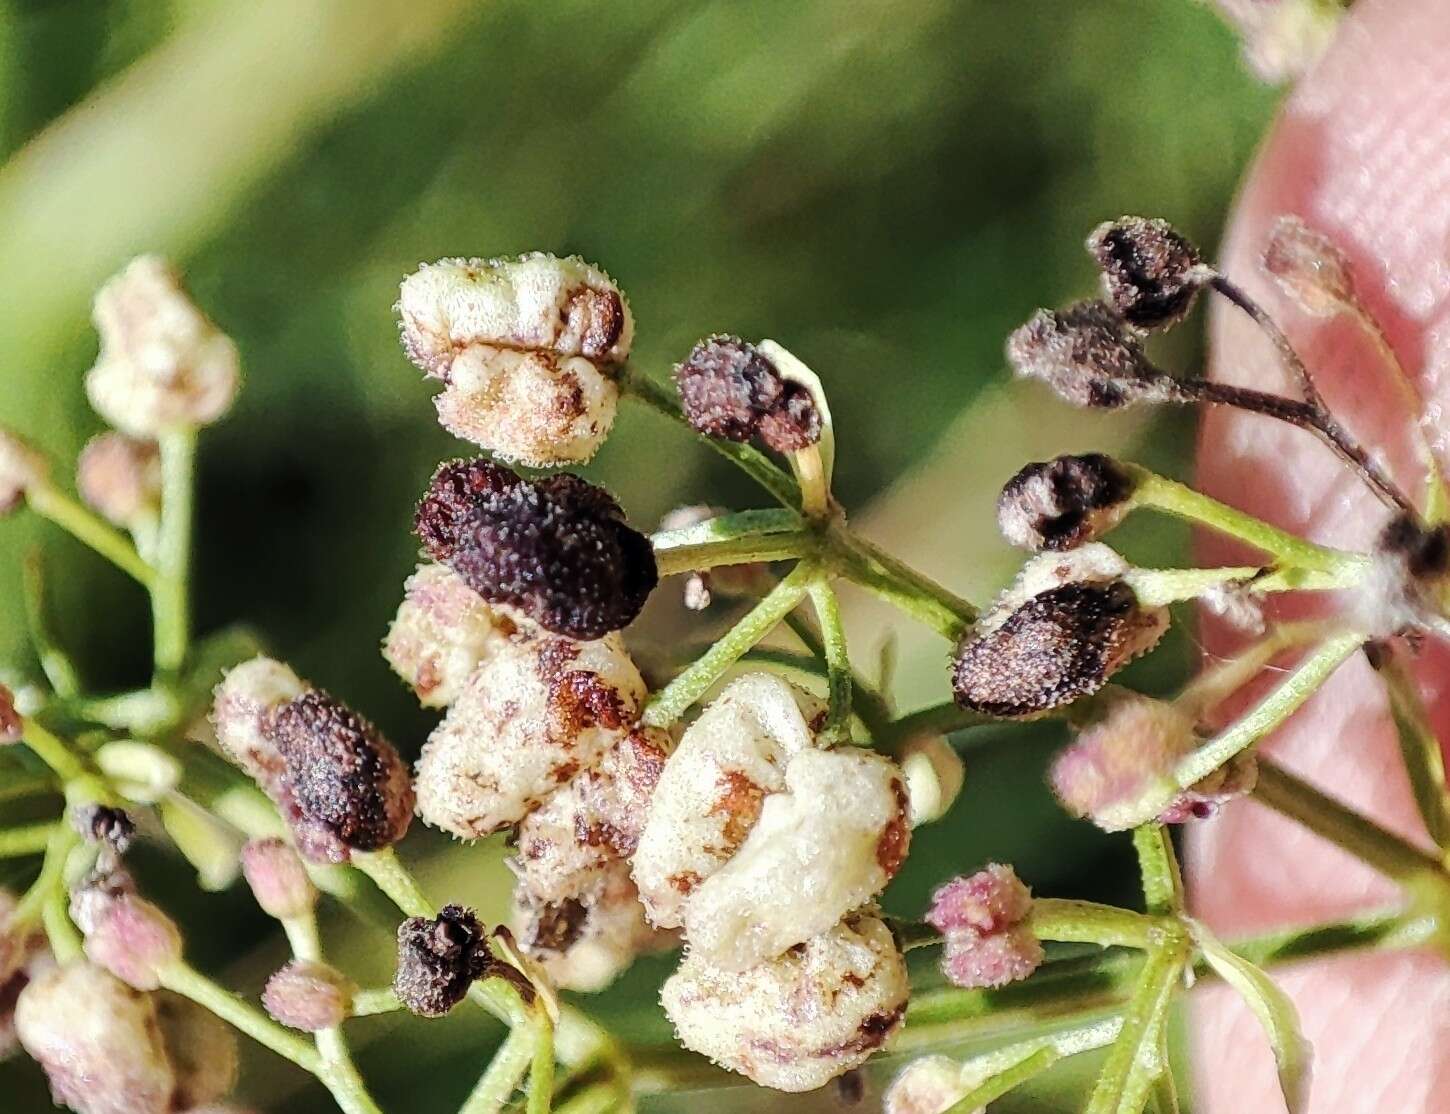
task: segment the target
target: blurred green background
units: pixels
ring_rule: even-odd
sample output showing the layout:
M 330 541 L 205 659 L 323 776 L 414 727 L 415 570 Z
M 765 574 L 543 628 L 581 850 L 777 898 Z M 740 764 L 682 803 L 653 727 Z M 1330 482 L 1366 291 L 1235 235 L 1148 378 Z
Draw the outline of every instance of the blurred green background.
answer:
M 997 487 L 1026 460 L 1091 446 L 1181 469 L 1192 432 L 1184 422 L 1093 421 L 1006 381 L 1001 340 L 1035 308 L 1085 294 L 1092 279 L 1080 242 L 1096 221 L 1131 210 L 1164 214 L 1212 246 L 1241 171 L 1276 102 L 1242 70 L 1231 34 L 1192 0 L 922 0 L 526 3 L 519 0 L 0 0 L 0 274 L 0 420 L 66 461 L 98 426 L 80 387 L 97 345 L 87 318 L 91 291 L 134 253 L 160 250 L 184 265 L 197 299 L 240 344 L 248 380 L 236 410 L 204 439 L 197 565 L 199 630 L 244 618 L 303 673 L 359 705 L 411 751 L 430 725 L 375 652 L 415 558 L 410 506 L 437 460 L 465 450 L 434 425 L 428 389 L 399 353 L 391 307 L 399 278 L 423 259 L 544 249 L 598 260 L 628 290 L 638 322 L 637 361 L 661 374 L 702 335 L 721 330 L 782 340 L 821 374 L 831 394 L 840 448 L 838 493 L 866 531 L 964 593 L 982 600 L 1008 578 L 1017 559 L 997 538 L 990 511 Z M 887 907 L 918 911 L 934 882 L 990 858 L 1012 861 L 1039 891 L 1132 900 L 1127 848 L 1057 814 L 1040 782 L 1054 730 L 1013 728 L 968 739 L 968 788 L 949 820 L 921 834 Z M 76 545 L 20 515 L 0 523 L 0 664 L 29 671 L 17 563 L 29 546 L 43 546 L 59 628 L 95 690 L 125 687 L 145 678 L 149 637 L 140 594 Z M 652 416 L 627 409 L 591 468 L 646 528 L 683 501 L 747 507 L 763 498 L 719 460 Z M 361 1060 L 390 1110 L 451 1111 L 484 1063 L 477 1021 L 369 1025 Z M 197 895 L 178 860 L 157 858 L 151 869 L 191 927 L 197 958 L 253 992 L 281 955 L 279 941 L 242 894 Z M 872 656 L 889 629 L 899 628 L 901 706 L 943 699 L 945 646 L 854 597 L 847 617 L 857 652 Z M 498 851 L 454 848 L 420 833 L 412 844 L 438 892 L 498 911 Z M 666 1039 L 652 996 L 669 963 L 649 961 L 592 1005 L 623 1033 Z M 269 1112 L 325 1109 L 317 1091 L 261 1054 L 250 1055 L 242 1095 Z M 668 589 L 634 633 L 641 660 L 661 660 L 687 629 Z M 0 1067 L 0 1093 L 16 1114 L 49 1108 L 34 1068 L 15 1061 Z M 1143 522 L 1122 536 L 1133 556 L 1167 562 L 1183 549 L 1182 532 Z M 1059 1072 L 1049 1086 L 1001 1103 L 1001 1110 L 1062 1110 L 1074 1080 Z M 1137 675 L 1149 687 L 1172 684 L 1192 645 L 1184 634 Z M 711 1109 L 776 1109 L 782 1102 L 740 1086 L 711 1099 Z M 349 936 L 351 958 L 382 973 L 386 944 Z M 1196 359 L 1195 327 L 1172 337 L 1173 359 Z

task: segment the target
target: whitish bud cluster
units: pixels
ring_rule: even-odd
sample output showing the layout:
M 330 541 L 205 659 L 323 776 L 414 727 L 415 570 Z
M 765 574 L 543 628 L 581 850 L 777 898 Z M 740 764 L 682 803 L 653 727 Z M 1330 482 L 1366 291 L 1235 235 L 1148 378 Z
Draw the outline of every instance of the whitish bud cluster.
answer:
M 46 482 L 49 472 L 49 466 L 44 456 L 15 434 L 0 429 L 0 515 L 6 514 L 19 507 L 32 487 Z
M 110 522 L 127 529 L 136 529 L 159 516 L 161 497 L 161 471 L 159 454 L 156 442 L 134 438 L 110 431 L 89 440 L 78 457 L 76 475 L 77 488 L 84 501 Z
M 1017 877 L 1011 867 L 993 863 L 972 875 L 952 879 L 933 894 L 931 907 L 925 919 L 944 936 L 942 971 L 954 985 L 971 988 L 997 988 L 1028 977 L 1044 960 L 1043 948 L 1027 923 L 1032 904 L 1030 891 Z
M 236 346 L 208 320 L 186 295 L 175 272 L 163 261 L 150 255 L 137 258 L 101 288 L 94 303 L 93 319 L 101 340 L 100 355 L 86 378 L 87 395 L 96 411 L 116 428 L 135 437 L 153 438 L 172 429 L 208 425 L 228 411 L 238 387 L 239 370 Z
M 683 1044 L 765 1086 L 792 1092 L 812 1090 L 865 1061 L 896 1031 L 904 1015 L 910 988 L 906 965 L 887 926 L 875 916 L 860 913 L 772 959 L 739 973 L 716 967 L 692 950 L 663 987 L 660 998 Z
M 422 267 L 402 282 L 398 304 L 403 345 L 411 362 L 446 386 L 435 402 L 441 424 L 456 436 L 474 442 L 504 458 L 538 467 L 585 461 L 594 455 L 613 425 L 618 400 L 617 375 L 633 340 L 633 319 L 621 291 L 605 273 L 579 259 L 533 253 L 513 259 L 445 259 Z
M 1127 216 L 1099 225 L 1087 240 L 1088 251 L 1100 268 L 1104 299 L 1126 323 L 1141 329 L 1167 328 L 1187 315 L 1201 287 L 1214 273 L 1205 266 L 1197 248 L 1164 219 Z
M 405 834 L 411 818 L 415 798 L 406 767 L 395 749 L 372 724 L 323 691 L 306 686 L 287 666 L 263 656 L 232 669 L 216 689 L 212 721 L 220 747 L 272 798 L 291 827 L 299 850 L 313 860 L 341 862 L 354 850 L 371 851 L 393 844 Z
M 1004 537 L 1013 544 L 1032 551 L 1065 551 L 1097 539 L 1115 527 L 1128 512 L 1134 484 L 1126 470 L 1111 458 L 1101 454 L 1063 455 L 1051 461 L 1027 464 L 1002 488 L 997 505 L 999 527 Z
M 1015 583 L 967 634 L 956 653 L 952 684 L 959 706 L 992 715 L 1027 718 L 1055 709 L 1098 690 L 1125 664 L 1154 647 L 1169 626 L 1168 608 L 1144 606 L 1123 578 L 1130 568 L 1115 552 L 1098 542 L 1060 554 L 1044 553 L 1027 562 Z
M 1299 78 L 1315 63 L 1332 39 L 1344 10 L 1342 5 L 1324 3 L 1320 0 L 1217 0 L 1217 6 L 1241 36 L 1245 60 L 1264 82 L 1279 83 Z
M 174 1111 L 199 1109 L 225 1096 L 235 1081 L 238 1057 L 235 1038 L 230 1029 L 211 1013 L 173 994 L 140 992 L 87 961 L 78 961 L 37 974 L 20 993 L 15 1010 L 16 1031 L 23 1048 L 44 1068 L 55 1102 L 82 1114 L 170 1114 Z

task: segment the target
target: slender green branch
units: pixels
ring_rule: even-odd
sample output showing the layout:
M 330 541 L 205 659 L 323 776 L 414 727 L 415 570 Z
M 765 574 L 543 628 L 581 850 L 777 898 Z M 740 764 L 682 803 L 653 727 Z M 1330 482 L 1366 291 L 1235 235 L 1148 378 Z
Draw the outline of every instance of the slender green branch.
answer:
M 22 720 L 22 736 L 25 743 L 63 782 L 69 784 L 83 781 L 94 776 L 86 762 L 69 747 L 66 743 L 35 720 L 27 717 Z
M 495 1053 L 489 1065 L 464 1103 L 459 1109 L 458 1114 L 497 1114 L 502 1111 L 518 1088 L 530 1065 L 535 1034 L 529 1026 L 520 1026 L 511 1030 L 502 1044 Z
M 157 573 L 139 555 L 132 544 L 120 533 L 105 523 L 79 503 L 49 482 L 31 487 L 27 490 L 27 504 L 32 510 L 56 524 L 146 587 L 151 588 L 157 581 Z
M 793 510 L 782 508 L 769 508 L 722 514 L 667 531 L 659 531 L 650 536 L 651 543 L 657 553 L 679 547 L 734 540 L 746 537 L 756 538 L 767 535 L 800 531 L 805 527 L 801 516 Z
M 1361 647 L 1363 636 L 1348 630 L 1332 636 L 1307 656 L 1286 679 L 1257 705 L 1228 728 L 1180 762 L 1175 772 L 1175 780 L 1180 787 L 1185 789 L 1207 776 L 1230 759 L 1277 728 L 1305 703 L 1345 661 Z
M 159 575 L 152 588 L 152 601 L 155 629 L 155 662 L 158 674 L 164 677 L 175 677 L 185 660 L 190 638 L 189 581 L 194 503 L 196 432 L 193 428 L 164 433 L 159 441 L 162 473 L 162 512 L 157 541 L 157 563 Z
M 669 576 L 721 566 L 796 559 L 810 554 L 816 547 L 815 534 L 804 529 L 759 535 L 747 535 L 730 539 L 656 548 L 655 557 L 660 576 Z
M 555 1061 L 554 1031 L 552 1023 L 541 1007 L 536 1008 L 535 1033 L 531 1068 L 528 1083 L 527 1114 L 549 1114 L 551 1108 L 554 1083 Z
M 832 533 L 835 542 L 830 555 L 836 571 L 900 610 L 935 630 L 950 641 L 959 641 L 975 621 L 978 612 L 971 604 L 859 536 L 838 528 Z
M 311 1042 L 268 1018 L 263 1012 L 225 989 L 182 961 L 166 967 L 161 973 L 161 986 L 199 1004 L 265 1047 L 314 1075 L 319 1075 L 322 1068 L 322 1057 Z
M 884 745 L 891 737 L 892 710 L 889 704 L 876 688 L 859 674 L 852 672 L 853 703 L 854 709 L 873 741 Z M 815 673 L 828 668 L 825 645 L 821 635 L 811 624 L 808 618 L 797 610 L 786 614 L 784 622 L 814 658 L 810 664 L 817 667 Z M 751 654 L 764 652 L 758 646 Z
M 710 689 L 728 668 L 770 632 L 802 599 L 819 570 L 810 561 L 803 561 L 773 589 L 705 654 L 650 698 L 643 715 L 643 722 L 654 727 L 668 726 Z
M 8 929 L 18 933 L 41 922 L 47 904 L 55 894 L 64 892 L 66 862 L 71 852 L 80 843 L 80 836 L 69 824 L 59 823 L 52 826 L 40 874 L 16 905 L 7 924 Z
M 555 1109 L 555 1114 L 602 1114 L 619 1109 L 631 1109 L 628 1099 L 622 1094 L 619 1086 L 613 1082 L 598 1082 L 585 1087 L 569 1098 Z
M 824 652 L 828 673 L 829 697 L 829 710 L 827 722 L 821 734 L 826 742 L 839 742 L 848 737 L 852 707 L 852 673 L 846 634 L 837 597 L 829 583 L 821 578 L 811 584 L 809 590 L 821 628 Z
M 341 1028 L 328 1028 L 315 1033 L 316 1047 L 322 1058 L 319 1076 L 345 1114 L 382 1114 L 380 1109 L 369 1093 L 352 1057 Z
M 762 453 L 748 445 L 696 434 L 715 451 L 728 458 L 750 476 L 785 507 L 795 509 L 801 506 L 801 494 L 798 484 Z M 664 385 L 632 367 L 625 366 L 619 380 L 621 393 L 640 402 L 657 413 L 689 429 L 673 396 Z
M 1133 830 L 1133 839 L 1139 862 L 1143 889 L 1147 911 L 1154 916 L 1164 916 L 1182 911 L 1184 898 L 1182 881 L 1168 829 L 1163 824 L 1152 823 L 1141 826 Z
M 1385 683 L 1402 756 L 1419 812 L 1429 834 L 1443 853 L 1450 852 L 1450 795 L 1447 791 L 1445 767 L 1439 740 L 1426 711 L 1416 680 L 1397 656 L 1391 653 L 1379 671 Z
M 57 823 L 51 821 L 43 821 L 0 830 L 0 859 L 23 857 L 44 852 Z
M 1039 1048 L 1025 1056 L 1010 1067 L 994 1075 L 973 1089 L 947 1109 L 946 1114 L 971 1114 L 1045 1071 L 1063 1057 L 1053 1046 Z
M 75 665 L 54 636 L 48 619 L 42 560 L 39 551 L 34 550 L 27 553 L 22 563 L 22 590 L 31 641 L 42 669 L 56 694 L 63 698 L 72 697 L 81 690 L 81 682 Z
M 1138 985 L 1124 1012 L 1122 1029 L 1108 1056 L 1086 1109 L 1086 1114 L 1139 1114 L 1145 1104 L 1155 1079 L 1167 1066 L 1160 1061 L 1161 1032 L 1175 990 L 1179 987 L 1189 952 L 1187 940 L 1177 936 L 1163 939 L 1151 949 L 1140 975 Z
M 1260 595 L 1289 591 L 1325 591 L 1346 589 L 1360 584 L 1369 566 L 1354 565 L 1330 571 L 1304 569 L 1291 566 L 1275 569 L 1247 566 L 1171 569 L 1135 568 L 1123 577 L 1144 605 L 1158 606 L 1195 599 L 1219 588 L 1238 588 Z
M 361 990 L 354 994 L 352 1004 L 351 1016 L 360 1017 L 395 1012 L 403 1008 L 391 986 Z
M 893 738 L 904 738 L 914 734 L 934 732 L 946 734 L 981 726 L 1000 725 L 1002 721 L 993 717 L 958 707 L 954 702 L 949 701 L 919 709 L 898 718 L 892 724 L 891 731 Z
M 1090 943 L 1103 947 L 1123 947 L 1145 949 L 1150 945 L 1157 922 L 1154 918 L 1128 910 L 1086 901 L 1046 898 L 1040 898 L 1033 902 L 1030 924 L 1032 930 L 1040 939 L 1064 942 Z
M 50 891 L 42 907 L 42 918 L 48 942 L 57 962 L 64 964 L 79 958 L 83 952 L 83 943 L 81 934 L 71 919 L 68 906 L 68 896 L 63 886 L 57 886 Z

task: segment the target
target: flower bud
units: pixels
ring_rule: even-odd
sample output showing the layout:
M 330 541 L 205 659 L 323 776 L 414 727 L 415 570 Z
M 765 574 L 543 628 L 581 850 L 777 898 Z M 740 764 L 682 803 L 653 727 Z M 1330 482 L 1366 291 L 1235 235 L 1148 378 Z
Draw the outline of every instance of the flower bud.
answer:
M 1005 355 L 1018 376 L 1041 380 L 1068 403 L 1081 407 L 1115 409 L 1138 403 L 1159 403 L 1175 400 L 1180 394 L 1172 379 L 1154 368 L 1148 361 L 1137 338 L 1128 333 L 1119 317 L 1103 302 L 1092 301 L 1077 303 L 1061 311 L 1041 310 L 1009 337 Z
M 215 690 L 211 722 L 219 745 L 228 757 L 270 793 L 272 784 L 280 780 L 285 772 L 285 763 L 270 733 L 271 716 L 274 711 L 302 694 L 307 688 L 289 667 L 266 656 L 259 656 L 230 670 Z
M 456 699 L 469 677 L 500 643 L 515 634 L 523 617 L 512 617 L 507 606 L 491 607 L 446 565 L 421 564 L 405 584 L 405 594 L 384 644 L 383 655 L 393 670 L 409 684 L 424 707 L 446 707 Z
M 1139 328 L 1154 329 L 1171 327 L 1186 316 L 1200 288 L 1211 275 L 1196 247 L 1163 219 L 1127 216 L 1099 225 L 1090 236 L 1086 246 L 1102 272 L 1101 281 L 1105 299 L 1127 323 Z
M 945 737 L 938 735 L 913 735 L 903 743 L 897 757 L 906 786 L 908 802 L 907 817 L 912 829 L 941 819 L 950 809 L 964 785 L 965 775 L 963 761 Z
M 5 684 L 0 684 L 0 746 L 21 741 L 23 733 L 23 720 L 17 708 L 14 694 Z
M 72 900 L 76 903 L 75 919 L 85 934 L 84 951 L 89 959 L 129 985 L 145 992 L 159 987 L 164 970 L 179 961 L 182 953 L 181 935 L 175 923 L 156 906 L 128 889 L 109 891 L 103 887 L 89 887 L 89 892 Z
M 515 868 L 530 896 L 547 903 L 558 902 L 587 890 L 616 862 L 634 855 L 642 831 L 650 800 L 664 767 L 669 747 L 669 736 L 656 728 L 638 728 L 617 741 L 594 768 L 580 772 L 519 823 Z
M 523 952 L 539 962 L 553 983 L 561 988 L 588 993 L 604 989 L 642 953 L 671 945 L 674 935 L 655 929 L 647 922 L 626 862 L 615 858 L 600 870 L 577 894 L 557 901 L 545 901 L 522 886 L 516 893 L 516 923 Z
M 213 1012 L 172 992 L 162 991 L 153 996 L 165 1045 L 176 1079 L 171 1109 L 197 1114 L 202 1106 L 224 1097 L 235 1086 L 239 1062 L 238 1044 L 234 1031 Z
M 760 1085 L 791 1092 L 809 1091 L 863 1063 L 893 1035 L 903 1021 L 909 990 L 906 965 L 886 925 L 876 917 L 858 914 L 780 956 L 741 973 L 717 968 L 691 950 L 662 989 L 661 1001 L 683 1044 L 727 1068 L 742 1073 Z
M 1045 959 L 1042 946 L 1026 923 L 1031 911 L 1031 893 L 1010 867 L 994 863 L 970 876 L 953 879 L 934 892 L 931 908 L 924 919 L 944 935 L 943 972 L 957 987 L 996 988 L 1028 977 Z
M 621 292 L 607 275 L 577 258 L 560 259 L 540 252 L 513 259 L 446 259 L 422 267 L 402 282 L 398 306 L 405 352 L 418 368 L 448 385 L 435 401 L 441 423 L 451 432 L 507 458 L 538 466 L 584 461 L 592 457 L 613 424 L 618 396 L 614 370 L 627 358 L 633 335 L 633 319 Z
M 1004 537 L 1013 544 L 1035 552 L 1068 550 L 1098 538 L 1116 526 L 1128 511 L 1134 484 L 1126 471 L 1111 458 L 1099 453 L 1079 456 L 1061 456 L 1049 462 L 1031 463 L 1019 471 L 1002 489 L 997 505 L 999 526 Z
M 92 317 L 101 339 L 100 354 L 85 383 L 91 404 L 111 425 L 134 437 L 153 438 L 168 430 L 212 424 L 228 410 L 236 394 L 239 376 L 236 346 L 210 322 L 188 298 L 171 268 L 157 257 L 145 256 L 136 259 L 103 286 L 96 298 Z
M 159 454 L 155 442 L 134 439 L 118 432 L 100 434 L 88 441 L 77 460 L 76 486 L 85 502 L 112 523 L 131 530 L 159 515 L 161 499 L 161 474 Z
M 627 525 L 620 507 L 607 492 L 567 473 L 530 481 L 501 466 L 479 459 L 446 463 L 437 470 L 417 510 L 415 528 L 431 558 L 450 567 L 488 603 L 515 606 L 548 631 L 580 639 L 595 639 L 630 624 L 659 580 L 650 540 Z
M 1116 553 L 1097 542 L 1062 554 L 1043 554 L 1028 562 L 1018 580 L 966 636 L 956 651 L 952 683 L 959 706 L 994 716 L 1022 718 L 1039 715 L 1097 691 L 1125 664 L 1156 646 L 1169 624 L 1168 609 L 1141 605 L 1131 587 L 1121 577 L 1129 568 Z
M 785 789 L 784 768 L 790 757 L 817 746 L 812 727 L 825 714 L 822 703 L 774 674 L 754 673 L 739 677 L 726 686 L 689 727 L 661 775 L 650 805 L 634 860 L 634 875 L 652 923 L 662 928 L 683 926 L 686 902 L 699 884 L 723 866 L 743 843 L 758 820 L 766 795 Z
M 963 1080 L 962 1065 L 946 1056 L 934 1055 L 917 1058 L 911 1062 L 896 1075 L 883 1096 L 883 1114 L 941 1114 L 950 1109 L 969 1092 L 973 1085 Z M 972 1114 L 983 1114 L 981 1109 Z
M 406 763 L 375 726 L 324 691 L 313 688 L 273 712 L 270 730 L 287 767 L 287 780 L 304 815 L 329 830 L 341 843 L 354 850 L 375 851 L 399 841 L 406 832 L 411 820 L 415 799 Z
M 449 904 L 434 918 L 411 917 L 402 923 L 397 931 L 398 961 L 393 984 L 397 998 L 413 1013 L 426 1017 L 438 1017 L 447 1013 L 464 998 L 471 984 L 486 973 L 493 963 L 484 927 L 472 910 Z
M 315 908 L 318 894 L 298 854 L 281 839 L 269 838 L 249 841 L 241 851 L 241 866 L 247 882 L 260 907 L 269 915 L 281 922 L 306 916 Z
M 170 1114 L 177 1081 L 165 1047 L 153 997 L 132 988 L 95 966 L 80 960 L 45 972 L 30 982 L 19 995 L 15 1013 L 16 1032 L 23 1047 L 44 1069 L 56 1104 L 66 1106 L 80 1114 Z
M 1350 263 L 1347 257 L 1329 237 L 1311 228 L 1298 216 L 1282 215 L 1275 221 L 1262 257 L 1262 266 L 1275 280 L 1281 291 L 1305 313 L 1318 317 L 1330 317 L 1355 308 L 1359 303 Z
M 1068 813 L 1089 819 L 1104 830 L 1119 831 L 1150 821 L 1170 806 L 1180 794 L 1173 775 L 1176 765 L 1198 746 L 1193 720 L 1173 704 L 1127 692 L 1113 703 L 1102 720 L 1080 733 L 1055 759 L 1048 776 L 1054 791 Z
M 466 839 L 477 838 L 516 823 L 582 769 L 592 768 L 637 719 L 646 694 L 644 683 L 617 634 L 586 643 L 542 634 L 501 644 L 495 654 L 478 668 L 423 749 L 417 767 L 418 813 L 430 824 Z
M 77 832 L 91 842 L 104 845 L 121 855 L 128 850 L 135 835 L 135 825 L 126 812 L 117 808 L 92 803 L 74 807 L 71 811 L 71 821 Z
M 45 457 L 16 435 L 0 428 L 0 516 L 19 508 L 29 489 L 46 481 L 49 473 L 49 464 Z
M 291 1028 L 311 1032 L 338 1027 L 350 1015 L 355 987 L 349 979 L 328 964 L 316 961 L 292 960 L 270 977 L 262 993 L 262 1005 L 273 1018 Z
M 852 749 L 832 751 L 806 750 L 787 759 L 784 790 L 765 797 L 758 820 L 731 859 L 697 886 L 686 906 L 685 929 L 693 951 L 720 969 L 743 971 L 829 929 L 844 915 L 870 901 L 896 873 L 909 847 L 906 789 L 896 765 L 881 755 Z
M 697 344 L 686 359 L 675 368 L 674 378 L 681 395 L 683 414 L 691 426 L 702 434 L 736 442 L 746 442 L 758 435 L 768 448 L 784 453 L 801 450 L 820 441 L 822 418 L 807 385 L 785 378 L 775 365 L 759 348 L 734 336 L 713 336 Z

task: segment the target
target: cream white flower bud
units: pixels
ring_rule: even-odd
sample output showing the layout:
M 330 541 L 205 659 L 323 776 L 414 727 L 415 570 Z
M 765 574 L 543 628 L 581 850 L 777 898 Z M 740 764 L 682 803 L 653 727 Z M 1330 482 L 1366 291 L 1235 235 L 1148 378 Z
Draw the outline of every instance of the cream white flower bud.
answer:
M 90 963 L 78 961 L 37 976 L 20 994 L 16 1008 L 16 1029 L 22 1046 L 45 1070 L 56 1104 L 68 1106 L 79 1114 L 170 1114 L 177 1080 L 165 1047 L 153 996 L 136 990 Z
M 171 266 L 155 256 L 142 256 L 103 286 L 96 298 L 92 317 L 101 339 L 100 354 L 85 383 L 92 406 L 113 426 L 133 436 L 151 438 L 172 429 L 210 424 L 222 416 L 233 403 L 240 375 L 236 346 L 190 301 Z
M 338 1027 L 350 1013 L 355 987 L 349 979 L 328 964 L 294 959 L 272 975 L 263 990 L 262 1004 L 272 1017 L 288 1027 L 309 1032 Z
M 792 1092 L 811 1090 L 866 1061 L 898 1029 L 905 1012 L 909 990 L 906 965 L 886 925 L 875 916 L 861 915 L 846 920 L 778 957 L 744 972 L 721 970 L 692 951 L 662 989 L 661 1001 L 683 1044 L 731 1070 L 740 1072 L 761 1085 Z
M 819 701 L 775 675 L 753 672 L 731 682 L 686 731 L 659 780 L 634 860 L 634 875 L 651 922 L 661 927 L 683 926 L 687 899 L 704 879 L 715 873 L 739 848 L 758 819 L 766 795 L 785 789 L 784 767 L 789 758 L 817 746 L 812 727 L 825 712 Z
M 541 466 L 588 460 L 602 443 L 614 419 L 618 395 L 613 372 L 627 357 L 633 336 L 633 320 L 620 290 L 606 274 L 578 259 L 535 253 L 512 259 L 446 259 L 422 267 L 402 283 L 398 305 L 404 349 L 418 368 L 448 385 L 436 401 L 441 423 L 452 432 L 510 459 Z
M 440 564 L 424 563 L 406 580 L 404 597 L 383 646 L 383 656 L 396 673 L 411 687 L 424 707 L 446 707 L 457 698 L 469 676 L 503 642 L 529 621 L 503 605 L 489 605 L 449 568 Z
M 225 1097 L 235 1084 L 239 1061 L 238 1043 L 234 1030 L 211 1011 L 177 994 L 162 990 L 153 996 L 166 1048 L 176 1079 L 172 1109 L 197 1114 L 197 1108 Z
M 517 822 L 581 770 L 593 767 L 636 721 L 646 694 L 645 684 L 616 632 L 598 640 L 582 641 L 547 634 L 506 642 L 476 670 L 440 725 L 428 739 L 417 766 L 418 811 L 425 821 L 466 839 L 477 838 Z
M 975 1083 L 964 1081 L 962 1065 L 946 1056 L 934 1055 L 915 1059 L 899 1072 L 887 1089 L 883 1097 L 883 1114 L 942 1114 L 964 1097 Z M 973 1114 L 983 1114 L 980 1109 Z
M 914 828 L 938 820 L 948 812 L 964 785 L 965 775 L 962 759 L 948 741 L 940 735 L 916 735 L 906 740 L 897 756 L 907 788 L 909 824 Z
M 268 721 L 272 713 L 306 691 L 306 686 L 288 666 L 270 658 L 260 656 L 231 669 L 215 691 L 211 720 L 219 745 L 230 758 L 256 781 L 264 786 L 284 775 L 285 763 L 268 730 Z
M 135 439 L 119 433 L 111 432 L 98 435 L 88 442 L 77 460 L 76 486 L 84 501 L 109 521 L 131 530 L 159 515 L 161 497 L 161 474 L 159 453 L 155 442 Z
M 30 488 L 46 481 L 50 468 L 45 457 L 18 436 L 0 428 L 0 516 L 19 508 Z
M 280 920 L 290 920 L 307 915 L 316 905 L 318 894 L 298 854 L 281 839 L 269 838 L 247 842 L 241 853 L 241 866 L 245 877 L 259 905 L 268 915 Z
M 742 971 L 824 931 L 880 892 L 898 869 L 908 849 L 907 794 L 898 769 L 887 757 L 861 750 L 807 751 L 788 758 L 784 790 L 765 797 L 758 821 L 730 861 L 698 886 L 686 906 L 685 930 L 692 950 L 719 968 Z
M 653 793 L 664 768 L 670 745 L 669 736 L 656 728 L 637 728 L 618 741 L 593 769 L 581 772 L 520 822 L 515 867 L 523 885 L 533 898 L 550 904 L 587 891 L 616 861 L 629 858 L 636 850 Z

